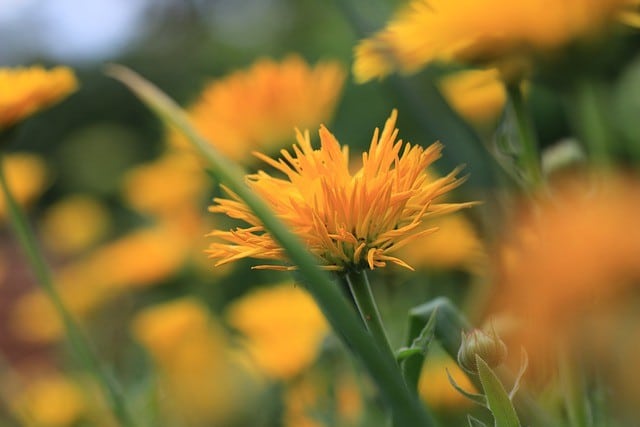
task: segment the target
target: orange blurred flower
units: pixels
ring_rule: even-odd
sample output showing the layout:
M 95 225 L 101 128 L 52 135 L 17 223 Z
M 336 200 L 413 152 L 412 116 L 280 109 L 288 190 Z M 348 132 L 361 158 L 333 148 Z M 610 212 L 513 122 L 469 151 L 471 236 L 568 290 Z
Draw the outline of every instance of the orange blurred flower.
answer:
M 250 161 L 250 153 L 254 150 L 271 152 L 287 143 L 294 127 L 306 128 L 315 127 L 329 119 L 334 110 L 344 82 L 345 74 L 341 65 L 333 61 L 329 61 L 310 66 L 299 56 L 291 55 L 280 62 L 267 59 L 258 60 L 249 69 L 238 71 L 211 83 L 204 89 L 200 97 L 188 110 L 191 119 L 197 130 L 219 150 L 231 159 L 241 162 Z M 186 145 L 184 138 L 176 133 L 171 137 L 175 143 Z
M 29 116 L 63 99 L 77 88 L 77 80 L 72 70 L 66 67 L 57 67 L 47 71 L 41 67 L 0 68 L 0 131 L 8 128 Z
M 623 313 L 625 304 L 633 302 L 633 289 L 640 279 L 640 231 L 637 214 L 640 210 L 640 181 L 635 177 L 599 176 L 587 184 L 573 178 L 552 187 L 550 196 L 542 197 L 534 204 L 527 204 L 517 217 L 515 223 L 507 230 L 496 261 L 496 278 L 498 283 L 493 310 L 508 313 L 520 322 L 520 326 L 514 333 L 516 340 L 522 343 L 533 356 L 554 356 L 555 343 L 562 342 L 594 357 L 615 351 L 614 334 L 594 319 L 601 319 Z
M 46 188 L 47 180 L 47 171 L 45 163 L 43 159 L 37 155 L 26 153 L 11 153 L 3 156 L 4 170 L 8 186 L 17 202 L 22 206 L 25 207 L 34 202 Z M 5 201 L 5 197 L 0 197 L 0 219 L 7 216 Z
M 357 80 L 363 82 L 398 71 L 410 73 L 418 70 L 435 61 L 462 62 L 485 65 L 550 52 L 578 39 L 591 37 L 601 32 L 611 23 L 618 20 L 630 21 L 635 15 L 631 9 L 635 6 L 635 0 L 565 0 L 561 2 L 533 0 L 511 2 L 500 0 L 412 0 L 384 29 L 371 37 L 362 41 L 355 49 L 354 73 Z
M 245 335 L 247 349 L 260 370 L 270 377 L 278 379 L 289 379 L 297 375 L 314 361 L 318 354 L 320 345 L 328 332 L 327 322 L 310 295 L 302 289 L 295 287 L 293 283 L 286 283 L 273 287 L 258 289 L 231 304 L 228 309 L 226 317 L 232 326 Z
M 283 149 L 283 159 L 276 161 L 264 155 L 258 157 L 285 175 L 287 179 L 276 178 L 262 171 L 247 177 L 249 186 L 267 202 L 277 215 L 302 239 L 324 268 L 334 270 L 355 267 L 380 268 L 390 262 L 412 269 L 402 259 L 392 256 L 392 252 L 416 237 L 435 231 L 431 229 L 418 231 L 425 218 L 454 211 L 473 205 L 473 203 L 437 203 L 438 197 L 459 186 L 464 180 L 456 178 L 459 168 L 439 179 L 429 180 L 425 169 L 441 156 L 442 145 L 436 142 L 426 149 L 396 140 L 398 131 L 395 127 L 397 113 L 394 109 L 382 132 L 375 130 L 369 151 L 362 155 L 362 167 L 354 173 L 350 173 L 348 146 L 342 146 L 323 125 L 320 129 L 321 148 L 317 150 L 312 149 L 309 133 L 297 133 L 299 146 L 293 145 L 294 156 Z M 218 198 L 210 209 L 247 222 L 251 226 L 228 231 L 214 231 L 209 234 L 222 240 L 211 244 L 208 253 L 220 265 L 243 258 L 253 258 L 286 261 L 283 250 L 264 229 L 258 218 L 232 192 L 227 191 L 232 199 Z M 261 265 L 257 268 L 290 269 L 291 267 L 279 265 Z

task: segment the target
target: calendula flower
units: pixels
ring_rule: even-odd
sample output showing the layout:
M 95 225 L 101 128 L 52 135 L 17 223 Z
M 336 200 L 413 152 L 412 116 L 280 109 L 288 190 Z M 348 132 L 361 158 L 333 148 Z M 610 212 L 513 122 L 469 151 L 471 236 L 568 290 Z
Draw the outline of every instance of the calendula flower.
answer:
M 469 122 L 480 125 L 495 121 L 503 110 L 507 99 L 506 89 L 497 69 L 490 69 L 486 70 L 466 70 L 450 74 L 439 80 L 439 87 L 444 97 L 454 110 Z
M 24 424 L 21 425 L 32 427 L 66 427 L 74 425 L 80 421 L 86 410 L 86 400 L 80 385 L 75 383 L 71 379 L 59 374 L 49 373 L 28 381 L 18 390 L 8 394 L 11 398 L 9 405 Z
M 637 213 L 640 208 L 640 183 L 636 178 L 608 176 L 586 184 L 574 178 L 552 186 L 550 192 L 552 196 L 543 196 L 535 205 L 527 204 L 507 233 L 497 253 L 495 275 L 498 286 L 494 304 L 497 311 L 509 314 L 522 324 L 514 334 L 516 340 L 523 344 L 534 360 L 541 356 L 554 356 L 555 344 L 561 342 L 595 358 L 599 347 L 604 355 L 617 346 L 613 329 L 607 330 L 604 325 L 613 323 L 600 320 L 608 317 L 621 318 L 630 306 L 637 313 L 632 293 L 640 279 L 640 229 L 637 225 Z
M 105 236 L 111 227 L 111 220 L 106 206 L 98 200 L 84 195 L 72 195 L 50 206 L 45 212 L 41 221 L 42 239 L 47 248 L 64 255 L 77 254 L 89 248 Z
M 56 67 L 48 71 L 41 67 L 0 68 L 0 131 L 8 128 L 29 116 L 63 99 L 77 88 L 77 80 L 72 70 L 66 67 Z
M 303 241 L 325 269 L 336 270 L 365 267 L 372 269 L 385 266 L 389 262 L 411 269 L 403 260 L 392 255 L 394 251 L 416 237 L 433 232 L 435 228 L 418 230 L 425 218 L 470 206 L 474 203 L 437 203 L 438 197 L 460 185 L 463 180 L 456 177 L 460 168 L 439 179 L 429 181 L 425 169 L 441 156 L 442 145 L 436 142 L 426 149 L 397 140 L 398 131 L 395 127 L 397 113 L 394 109 L 381 132 L 376 128 L 368 152 L 363 154 L 361 167 L 353 173 L 349 169 L 348 146 L 341 146 L 334 136 L 323 126 L 319 130 L 321 145 L 318 150 L 313 149 L 308 132 L 297 134 L 298 145 L 294 145 L 292 154 L 283 149 L 281 159 L 277 161 L 261 154 L 257 156 L 285 175 L 286 179 L 274 177 L 263 171 L 247 176 L 247 183 Z M 243 258 L 255 258 L 287 262 L 284 251 L 264 228 L 261 222 L 235 194 L 227 190 L 230 199 L 217 198 L 209 211 L 222 213 L 247 222 L 249 227 L 226 231 L 214 231 L 209 234 L 223 241 L 211 243 L 208 253 L 220 265 Z M 260 265 L 256 268 L 291 269 L 283 265 Z
M 163 403 L 161 407 L 165 416 L 173 421 L 168 424 L 197 426 L 212 425 L 227 425 L 234 412 L 250 402 L 253 392 L 239 365 L 233 360 L 224 331 L 201 302 L 190 298 L 182 298 L 173 300 L 141 311 L 134 319 L 132 328 L 135 336 L 146 349 L 154 362 Z
M 328 325 L 324 317 L 312 298 L 307 292 L 294 286 L 291 282 L 276 286 L 257 290 L 231 304 L 227 312 L 227 319 L 232 326 L 245 335 L 248 352 L 260 370 L 269 377 L 279 379 L 288 379 L 297 375 L 314 361 L 318 354 L 320 345 L 328 332 Z
M 289 139 L 293 128 L 297 126 L 304 128 L 315 127 L 329 119 L 334 109 L 345 79 L 345 72 L 339 63 L 332 61 L 319 63 L 312 67 L 297 55 L 291 55 L 279 63 L 270 59 L 259 60 L 248 69 L 237 71 L 206 86 L 200 97 L 188 110 L 191 120 L 200 133 L 225 155 L 237 161 L 246 162 L 252 150 L 270 151 L 282 147 Z M 184 138 L 176 133 L 172 140 L 186 146 Z
M 28 153 L 11 153 L 4 156 L 3 161 L 4 171 L 8 186 L 16 200 L 22 207 L 26 207 L 35 201 L 46 188 L 47 180 L 47 170 L 45 162 L 42 158 L 36 155 Z M 7 213 L 5 198 L 0 196 L 0 219 L 6 217 Z
M 414 72 L 435 61 L 472 63 L 484 65 L 496 62 L 509 62 L 518 58 L 551 52 L 576 40 L 592 37 L 605 30 L 608 25 L 618 20 L 629 22 L 634 14 L 632 9 L 636 4 L 635 0 L 567 0 L 560 2 L 533 0 L 510 2 L 499 0 L 413 0 L 378 33 L 360 43 L 355 50 L 354 73 L 358 81 L 364 82 L 377 77 L 383 77 L 395 71 Z

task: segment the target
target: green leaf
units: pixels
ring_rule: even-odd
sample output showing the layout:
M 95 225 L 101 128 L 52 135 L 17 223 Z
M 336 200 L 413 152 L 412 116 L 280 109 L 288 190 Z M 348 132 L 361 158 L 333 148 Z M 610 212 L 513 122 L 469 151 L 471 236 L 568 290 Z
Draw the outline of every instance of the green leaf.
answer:
M 505 389 L 500 381 L 495 374 L 482 358 L 476 356 L 478 369 L 478 373 L 483 389 L 487 401 L 488 407 L 492 413 L 495 421 L 495 427 L 521 427 L 521 425 L 513 405 Z
M 438 308 L 436 307 L 431 314 L 426 324 L 415 339 L 414 339 L 409 347 L 403 347 L 396 352 L 396 360 L 401 361 L 415 355 L 421 355 L 426 357 L 430 345 L 433 341 L 435 333 L 435 330 Z
M 451 375 L 448 369 L 446 369 L 447 376 L 450 383 L 456 390 L 464 396 L 476 403 L 484 407 L 487 407 L 487 401 L 485 396 L 481 394 L 477 394 L 468 392 L 460 387 Z
M 467 418 L 469 425 L 469 427 L 487 427 L 485 423 L 470 415 L 468 415 Z

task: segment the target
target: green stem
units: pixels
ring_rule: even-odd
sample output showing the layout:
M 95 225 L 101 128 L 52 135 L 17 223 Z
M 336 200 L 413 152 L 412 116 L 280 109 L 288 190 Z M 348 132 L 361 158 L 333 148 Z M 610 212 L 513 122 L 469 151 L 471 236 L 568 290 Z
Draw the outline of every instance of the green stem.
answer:
M 539 187 L 542 183 L 542 174 L 541 170 L 539 149 L 532 118 L 523 96 L 521 86 L 518 82 L 516 83 L 507 84 L 507 91 L 515 114 L 517 125 L 519 138 L 522 145 L 522 149 L 519 159 L 519 165 L 524 175 L 525 179 L 531 187 Z
M 570 427 L 589 427 L 593 424 L 590 421 L 590 409 L 585 393 L 584 381 L 579 368 L 580 364 L 575 365 L 577 361 L 570 356 L 570 352 L 566 347 L 559 349 L 558 365 L 559 377 L 564 398 Z
M 568 107 L 568 113 L 573 127 L 576 133 L 585 144 L 591 159 L 596 165 L 606 168 L 612 164 L 611 153 L 612 141 L 610 136 L 610 132 L 604 112 L 603 105 L 607 104 L 603 102 L 600 89 L 590 80 L 586 78 L 582 78 L 578 80 L 573 89 L 573 95 L 570 100 Z
M 380 314 L 372 292 L 366 271 L 365 270 L 347 272 L 345 276 L 361 317 L 367 329 L 382 352 L 392 359 L 394 359 L 393 350 L 388 340 Z
M 246 185 L 242 171 L 238 166 L 221 155 L 191 125 L 185 113 L 169 98 L 157 88 L 132 71 L 123 67 L 111 66 L 107 73 L 125 84 L 151 108 L 161 118 L 181 131 L 209 164 L 219 180 L 229 187 L 251 210 L 261 221 L 265 228 L 285 251 L 288 258 L 297 266 L 300 276 L 304 277 L 306 286 L 334 330 L 347 346 L 358 357 L 377 385 L 382 396 L 391 409 L 396 427 L 413 426 L 428 427 L 436 425 L 434 419 L 407 388 L 395 361 L 386 357 L 363 327 L 362 323 L 342 293 L 338 285 L 331 278 L 328 273 L 319 268 L 316 257 L 310 253 L 299 239 L 271 210 L 269 206 Z
M 51 302 L 54 309 L 62 321 L 66 335 L 75 355 L 79 361 L 96 379 L 103 388 L 107 399 L 115 415 L 122 425 L 128 427 L 135 425 L 132 418 L 127 409 L 122 395 L 116 388 L 109 376 L 100 368 L 97 360 L 81 331 L 62 301 L 54 286 L 50 271 L 40 251 L 34 234 L 23 213 L 9 189 L 4 172 L 4 158 L 0 152 L 0 186 L 4 194 L 7 210 L 19 242 L 36 277 L 38 284 Z

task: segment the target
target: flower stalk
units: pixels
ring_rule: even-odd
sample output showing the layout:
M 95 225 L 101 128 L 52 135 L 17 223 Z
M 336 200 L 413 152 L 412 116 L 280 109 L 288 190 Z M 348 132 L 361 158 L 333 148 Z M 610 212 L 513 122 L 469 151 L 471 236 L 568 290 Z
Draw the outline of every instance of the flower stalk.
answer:
M 535 133 L 535 129 L 530 112 L 526 104 L 520 82 L 506 84 L 507 92 L 514 111 L 516 119 L 519 139 L 521 144 L 521 150 L 518 162 L 527 183 L 532 187 L 539 187 L 542 183 L 542 177 L 540 157 L 537 138 Z
M 17 203 L 8 185 L 3 166 L 3 153 L 0 149 L 0 186 L 6 203 L 8 214 L 15 231 L 18 240 L 36 277 L 36 281 L 51 303 L 62 322 L 65 333 L 74 354 L 86 370 L 91 373 L 101 387 L 110 406 L 116 418 L 123 427 L 131 427 L 136 426 L 126 405 L 122 394 L 109 376 L 104 372 L 86 339 L 56 290 L 52 279 L 50 270 L 39 248 L 33 232 L 27 221 L 26 217 Z
M 393 358 L 393 351 L 384 328 L 384 325 L 372 292 L 368 276 L 364 269 L 359 271 L 350 271 L 345 274 L 351 293 L 355 301 L 361 317 L 367 329 L 382 352 L 387 356 Z

